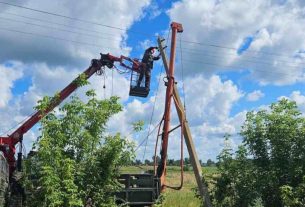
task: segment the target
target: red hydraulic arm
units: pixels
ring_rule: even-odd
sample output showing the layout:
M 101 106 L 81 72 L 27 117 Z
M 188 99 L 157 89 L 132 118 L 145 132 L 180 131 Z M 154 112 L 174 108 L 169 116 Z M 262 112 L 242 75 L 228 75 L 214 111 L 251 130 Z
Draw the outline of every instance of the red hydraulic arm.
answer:
M 16 158 L 15 160 L 16 145 L 18 142 L 22 143 L 23 137 L 24 134 L 33 127 L 36 123 L 40 121 L 44 114 L 46 114 L 52 110 L 57 106 L 64 100 L 74 91 L 80 86 L 77 83 L 78 78 L 75 79 L 59 93 L 59 97 L 53 98 L 49 107 L 44 111 L 38 111 L 27 120 L 12 133 L 6 137 L 0 137 L 0 150 L 3 151 L 4 155 L 6 158 L 9 165 L 10 175 L 16 168 Z M 90 67 L 83 72 L 85 78 L 87 79 L 91 77 L 95 72 L 103 73 L 104 67 L 113 68 L 114 66 L 114 62 L 119 62 L 121 66 L 131 70 L 138 71 L 140 67 L 141 63 L 136 59 L 132 59 L 124 56 L 118 57 L 113 56 L 109 54 L 101 54 L 101 59 L 93 59 Z M 130 65 L 125 64 L 124 61 L 127 61 L 132 64 Z M 19 160 L 19 154 L 18 157 Z
M 170 63 L 169 64 L 169 72 L 167 77 L 168 79 L 166 94 L 165 105 L 165 110 L 163 120 L 164 121 L 163 126 L 162 140 L 161 147 L 161 160 L 158 166 L 157 173 L 157 175 L 160 179 L 162 189 L 163 191 L 165 187 L 166 165 L 167 154 L 168 144 L 168 139 L 170 131 L 170 120 L 171 102 L 173 95 L 173 90 L 175 82 L 174 77 L 174 68 L 175 56 L 176 40 L 176 36 L 177 32 L 182 34 L 183 30 L 182 25 L 178 23 L 174 22 L 171 25 L 172 32 L 171 43 Z

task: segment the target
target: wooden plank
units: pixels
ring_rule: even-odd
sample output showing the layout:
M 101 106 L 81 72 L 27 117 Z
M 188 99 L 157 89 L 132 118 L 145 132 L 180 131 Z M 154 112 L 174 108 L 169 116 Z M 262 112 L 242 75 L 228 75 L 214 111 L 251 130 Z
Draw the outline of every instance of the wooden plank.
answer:
M 190 159 L 194 172 L 196 180 L 200 194 L 204 199 L 204 203 L 206 207 L 212 207 L 212 206 L 209 195 L 207 186 L 203 183 L 202 176 L 202 169 L 197 155 L 189 126 L 187 121 L 185 119 L 184 126 L 184 137 L 187 148 L 189 153 Z M 176 85 L 174 85 L 173 95 L 177 102 L 175 102 L 176 110 L 181 124 L 184 119 L 185 115 L 184 112 L 184 108 Z M 161 37 L 158 37 L 158 45 L 159 49 L 163 62 L 166 72 L 168 75 L 169 67 L 167 57 L 164 51 Z

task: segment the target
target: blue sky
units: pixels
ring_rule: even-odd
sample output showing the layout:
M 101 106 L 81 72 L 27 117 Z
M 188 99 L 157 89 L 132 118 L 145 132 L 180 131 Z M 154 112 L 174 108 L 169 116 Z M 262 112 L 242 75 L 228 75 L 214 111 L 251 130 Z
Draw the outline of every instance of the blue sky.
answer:
M 48 2 L 33 0 L 22 1 L 16 0 L 12 2 L 27 7 L 55 13 L 121 28 L 118 30 L 24 9 L 0 4 L 0 42 L 2 50 L 0 52 L 0 116 L 8 121 L 0 124 L 0 133 L 5 132 L 32 113 L 34 104 L 45 95 L 51 95 L 64 87 L 89 65 L 91 58 L 98 58 L 99 52 L 109 52 L 118 56 L 122 54 L 137 58 L 141 58 L 146 46 L 156 46 L 156 34 L 166 37 L 171 20 L 182 23 L 184 28 L 182 35 L 177 36 L 176 79 L 182 94 L 184 83 L 187 114 L 199 155 L 201 160 L 214 159 L 223 147 L 223 134 L 232 133 L 232 145 L 235 149 L 242 139 L 238 135 L 247 111 L 263 109 L 283 96 L 296 101 L 303 113 L 305 108 L 304 83 L 305 78 L 304 74 L 305 58 L 304 53 L 298 52 L 305 50 L 304 26 L 305 18 L 303 14 L 305 4 L 300 0 L 258 0 L 253 3 L 226 0 L 222 1 L 212 0 L 203 1 L 197 0 L 172 1 L 160 0 L 134 0 L 113 2 L 109 0 L 99 1 L 90 4 L 82 3 L 75 4 L 71 0 Z M 103 78 L 95 76 L 91 79 L 91 87 L 96 89 L 100 98 L 108 98 L 111 94 L 120 96 L 125 110 L 109 121 L 109 131 L 114 133 L 118 131 L 127 136 L 130 132 L 130 123 L 141 119 L 145 121 L 147 127 L 143 133 L 133 137 L 127 137 L 139 143 L 146 135 L 152 111 L 155 106 L 152 125 L 157 124 L 163 112 L 165 87 L 162 80 L 157 93 L 159 75 L 162 70 L 161 60 L 153 66 L 151 93 L 147 99 L 128 97 L 129 76 L 113 73 L 107 70 L 106 90 L 101 89 L 104 83 Z M 177 158 L 179 154 L 179 136 L 176 132 L 171 139 L 169 157 Z M 27 133 L 27 147 L 40 134 L 36 129 Z M 152 135 L 147 142 L 147 159 L 152 156 L 152 148 L 155 139 Z M 139 158 L 143 156 L 144 148 L 140 147 L 138 154 Z M 172 125 L 177 125 L 177 118 L 174 114 Z M 81 97 L 85 88 L 77 92 Z M 182 80 L 182 66 L 184 75 Z

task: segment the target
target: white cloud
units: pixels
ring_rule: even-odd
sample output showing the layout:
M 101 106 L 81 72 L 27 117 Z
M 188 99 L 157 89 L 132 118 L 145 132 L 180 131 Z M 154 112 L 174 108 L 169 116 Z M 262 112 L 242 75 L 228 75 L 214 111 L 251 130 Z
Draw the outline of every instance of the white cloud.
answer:
M 232 134 L 235 138 L 245 118 L 245 112 L 239 113 L 233 116 L 229 115 L 233 106 L 244 94 L 230 81 L 222 81 L 219 76 L 213 76 L 206 78 L 200 75 L 195 78 L 188 78 L 185 80 L 186 104 L 187 118 L 189 124 L 199 157 L 204 160 L 211 158 L 215 159 L 222 148 L 223 136 L 226 132 Z M 133 122 L 139 120 L 145 120 L 148 126 L 154 102 L 155 98 L 154 96 L 147 100 L 134 100 L 128 103 L 123 111 L 111 119 L 109 126 L 113 132 L 119 131 L 124 134 L 128 134 L 131 130 L 130 125 Z M 155 110 L 151 130 L 160 121 L 164 111 L 165 86 L 161 86 L 155 105 Z M 179 158 L 180 152 L 180 138 L 179 129 L 170 135 L 168 154 L 170 158 Z M 154 146 L 157 133 L 153 133 L 148 140 L 145 158 L 151 158 L 153 154 Z M 172 102 L 171 128 L 178 126 L 178 121 L 174 104 Z M 148 128 L 135 139 L 138 143 L 147 136 Z M 138 158 L 141 160 L 144 152 L 145 143 L 138 149 Z M 235 146 L 241 141 L 237 137 L 234 141 Z M 178 79 L 178 86 L 180 89 L 180 82 Z M 187 155 L 187 151 L 184 153 Z
M 251 48 L 256 49 L 254 50 L 259 50 L 266 46 L 272 46 L 272 36 L 271 38 L 270 34 L 266 28 L 262 28 L 262 29 L 258 31 L 255 35 L 251 44 Z
M 248 101 L 252 101 L 253 102 L 258 100 L 265 96 L 265 94 L 259 90 L 256 90 L 252 92 L 247 94 L 247 97 L 246 97 Z
M 298 91 L 293 91 L 288 97 L 284 96 L 281 96 L 277 99 L 279 100 L 283 98 L 285 98 L 296 102 L 297 105 L 303 114 L 305 114 L 305 96 L 300 93 L 302 92 Z
M 215 158 L 218 153 L 221 149 L 222 137 L 224 133 L 228 133 L 237 134 L 239 125 L 243 118 L 243 114 L 238 114 L 232 117 L 230 116 L 230 112 L 233 106 L 244 94 L 230 81 L 222 81 L 219 76 L 212 76 L 208 79 L 200 75 L 195 78 L 186 78 L 185 85 L 187 109 L 187 115 L 199 156 L 203 160 L 210 158 Z M 24 64 L 19 68 L 27 68 L 27 73 L 32 75 L 32 84 L 25 93 L 14 99 L 14 101 L 11 105 L 0 111 L 1 116 L 10 121 L 0 125 L 1 132 L 3 132 L 25 118 L 34 111 L 33 107 L 36 103 L 36 101 L 45 95 L 51 95 L 60 90 L 76 77 L 79 71 L 75 69 L 67 71 L 62 67 L 58 66 L 54 67 L 49 67 L 45 64 L 40 64 L 36 63 L 31 65 Z M 108 125 L 111 132 L 121 132 L 124 136 L 133 137 L 137 144 L 146 137 L 148 128 L 135 137 L 131 133 L 131 123 L 140 120 L 145 120 L 147 126 L 154 106 L 155 105 L 153 120 L 151 124 L 151 131 L 160 120 L 164 111 L 165 86 L 162 83 L 159 90 L 157 99 L 153 96 L 147 100 L 145 99 L 134 99 L 126 103 L 122 112 L 112 117 Z M 124 103 L 128 98 L 129 82 L 127 79 L 114 72 L 114 94 L 121 96 Z M 84 96 L 84 91 L 89 88 L 94 88 L 97 90 L 99 99 L 104 97 L 103 86 L 103 77 L 95 76 L 90 79 L 91 85 L 82 89 L 77 92 L 79 96 Z M 180 147 L 179 131 L 175 131 L 171 135 L 169 149 L 169 157 L 178 158 Z M 146 158 L 152 158 L 156 134 L 156 130 L 148 139 Z M 37 130 L 30 130 L 25 141 L 28 151 L 30 145 L 37 135 Z M 110 97 L 112 81 L 111 74 L 108 72 L 106 80 L 106 97 Z M 171 128 L 175 127 L 178 123 L 176 114 L 173 103 Z M 141 147 L 138 151 L 138 157 L 142 158 L 145 147 Z M 178 85 L 180 88 L 180 83 L 178 79 Z
M 237 86 L 230 81 L 222 81 L 219 76 L 214 75 L 209 78 L 205 78 L 202 76 L 198 76 L 195 78 L 188 78 L 185 82 L 187 83 L 186 88 L 187 117 L 190 125 L 196 147 L 199 157 L 205 161 L 210 158 L 215 159 L 221 150 L 222 149 L 223 137 L 226 133 L 232 134 L 234 146 L 235 147 L 240 143 L 240 139 L 237 135 L 243 122 L 245 119 L 245 112 L 241 112 L 233 116 L 230 114 L 233 106 L 243 95 L 243 92 L 239 90 Z
M 150 20 L 155 18 L 159 16 L 162 12 L 161 8 L 159 8 L 158 3 L 156 1 L 152 1 L 152 2 L 148 8 L 147 9 L 148 17 Z
M 99 52 L 107 53 L 109 52 L 115 55 L 123 54 L 128 55 L 131 49 L 126 46 L 127 31 L 135 21 L 137 21 L 143 17 L 143 9 L 149 5 L 150 0 L 141 1 L 131 0 L 126 1 L 122 0 L 114 2 L 109 0 L 103 1 L 81 2 L 77 3 L 67 0 L 61 1 L 43 2 L 36 0 L 30 0 L 15 3 L 28 7 L 39 9 L 90 21 L 122 28 L 122 30 L 116 30 L 92 24 L 70 20 L 9 6 L 1 7 L 2 16 L 12 19 L 30 22 L 37 24 L 43 24 L 43 22 L 30 20 L 7 14 L 11 13 L 68 25 L 72 27 L 84 28 L 84 30 L 78 30 L 64 27 L 49 23 L 48 26 L 90 34 L 92 36 L 88 36 L 61 31 L 54 29 L 48 29 L 26 24 L 10 22 L 3 20 L 0 21 L 0 27 L 32 33 L 36 33 L 44 35 L 66 39 L 75 42 L 62 41 L 30 35 L 25 35 L 1 30 L 0 40 L 1 48 L 5 48 L 0 53 L 0 62 L 17 62 L 9 60 L 18 60 L 20 64 L 17 68 L 11 68 L 1 65 L 0 70 L 1 75 L 0 79 L 1 83 L 0 88 L 0 114 L 1 118 L 7 121 L 0 123 L 0 132 L 3 133 L 12 128 L 12 130 L 16 129 L 18 123 L 26 118 L 34 111 L 33 108 L 38 100 L 46 95 L 52 96 L 56 92 L 60 91 L 74 79 L 79 73 L 84 71 L 90 64 L 90 60 L 94 58 L 99 58 Z M 108 71 L 105 79 L 106 89 L 103 89 L 104 81 L 103 77 L 95 76 L 90 79 L 91 85 L 76 92 L 83 97 L 85 89 L 92 88 L 96 89 L 99 98 L 109 97 L 111 95 L 117 95 L 121 97 L 122 103 L 128 99 L 129 79 L 114 72 L 112 81 L 112 73 Z M 16 96 L 12 100 L 12 89 L 14 81 L 22 77 L 23 73 L 28 77 L 31 77 L 31 84 L 26 88 L 22 88 L 25 92 Z M 34 129 L 27 133 L 26 137 L 31 138 L 24 141 L 28 147 L 38 132 Z M 76 42 L 84 42 L 97 45 L 94 47 L 74 43 Z M 88 30 L 93 30 L 98 31 L 93 33 Z
M 125 41 L 127 37 L 127 30 L 132 24 L 143 16 L 143 9 L 149 5 L 149 0 L 142 1 L 130 0 L 127 1 L 121 0 L 114 2 L 109 0 L 101 1 L 91 1 L 90 4 L 86 2 L 76 4 L 72 1 L 66 0 L 61 1 L 43 2 L 36 0 L 22 1 L 23 6 L 47 11 L 98 23 L 92 24 L 40 13 L 19 8 L 6 6 L 3 10 L 3 17 L 25 22 L 29 22 L 37 24 L 47 25 L 40 21 L 29 20 L 22 17 L 16 17 L 7 13 L 11 13 L 52 22 L 68 25 L 70 27 L 61 26 L 48 23 L 48 26 L 54 29 L 47 28 L 9 21 L 1 19 L 0 27 L 25 32 L 45 35 L 64 39 L 70 41 L 61 41 L 39 36 L 28 35 L 1 30 L 0 43 L 5 50 L 0 51 L 0 60 L 17 59 L 27 63 L 36 62 L 45 62 L 52 65 L 77 65 L 82 67 L 86 66 L 91 59 L 98 56 L 99 52 L 110 52 L 116 54 L 128 54 L 130 48 L 126 47 Z M 107 27 L 99 26 L 102 25 L 108 25 L 122 29 L 114 29 Z M 75 43 L 82 42 L 91 44 L 91 46 Z M 83 28 L 82 30 L 70 28 L 72 27 Z M 63 31 L 64 30 L 74 31 L 74 33 Z M 85 33 L 86 35 L 78 33 Z
M 214 75 L 209 78 L 205 78 L 201 75 L 193 78 L 188 78 L 183 82 L 187 83 L 185 86 L 186 99 L 186 103 L 191 106 L 187 106 L 187 113 L 191 122 L 196 123 L 200 122 L 208 119 L 212 123 L 218 124 L 224 121 L 228 117 L 233 104 L 241 98 L 243 94 L 232 81 L 222 81 L 219 76 Z
M 19 63 L 15 62 L 12 62 L 7 65 L 5 64 L 0 65 L 0 108 L 4 108 L 8 103 L 12 97 L 12 91 L 11 91 L 14 85 L 14 81 L 22 77 L 23 73 L 23 72 L 19 67 Z
M 252 1 L 208 0 L 204 1 L 198 0 L 183 0 L 174 3 L 171 9 L 167 11 L 171 21 L 181 22 L 184 27 L 183 39 L 197 42 L 201 42 L 205 45 L 183 43 L 183 47 L 189 49 L 183 49 L 185 64 L 189 70 L 187 75 L 192 75 L 195 73 L 204 73 L 210 75 L 218 71 L 235 70 L 243 70 L 248 69 L 251 73 L 251 78 L 261 84 L 269 84 L 284 85 L 304 81 L 304 59 L 297 58 L 298 51 L 303 51 L 305 47 L 305 42 L 304 38 L 305 32 L 302 28 L 305 22 L 304 9 L 304 5 L 301 0 L 289 0 L 285 1 L 277 0 L 264 0 Z M 237 54 L 237 50 L 225 48 L 213 47 L 207 45 L 214 44 L 226 47 L 235 48 L 239 48 L 246 37 L 253 37 L 253 41 L 248 50 L 240 55 Z

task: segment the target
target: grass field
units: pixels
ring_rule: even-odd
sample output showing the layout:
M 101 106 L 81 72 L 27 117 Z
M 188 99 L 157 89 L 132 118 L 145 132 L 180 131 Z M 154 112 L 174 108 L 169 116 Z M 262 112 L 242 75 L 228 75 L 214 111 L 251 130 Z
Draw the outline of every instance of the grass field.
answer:
M 178 191 L 170 189 L 167 189 L 164 195 L 164 200 L 160 206 L 165 207 L 196 207 L 200 206 L 200 200 L 195 197 L 195 193 L 193 189 L 197 186 L 193 171 L 184 171 L 184 184 L 182 189 Z M 171 186 L 176 186 L 180 185 L 180 168 L 175 166 L 167 166 L 167 184 Z M 123 173 L 141 173 L 139 172 L 154 169 L 150 166 L 142 166 L 141 168 L 132 166 L 121 169 Z M 213 175 L 218 172 L 216 167 L 203 167 L 203 173 L 206 179 L 209 181 Z

